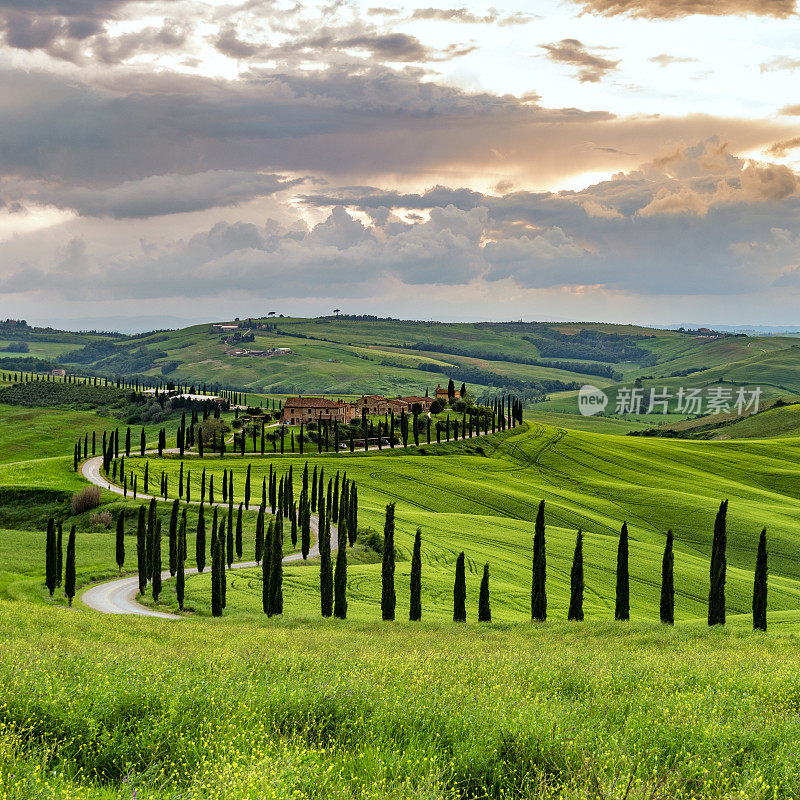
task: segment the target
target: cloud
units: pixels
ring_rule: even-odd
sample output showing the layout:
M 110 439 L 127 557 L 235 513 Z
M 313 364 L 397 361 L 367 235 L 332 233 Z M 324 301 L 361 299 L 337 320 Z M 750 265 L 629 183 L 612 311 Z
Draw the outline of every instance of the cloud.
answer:
M 785 71 L 793 71 L 800 68 L 800 59 L 792 58 L 785 56 L 779 56 L 768 62 L 765 62 L 760 65 L 760 71 L 762 74 L 770 72 Z
M 772 157 L 782 158 L 791 150 L 800 147 L 800 137 L 794 137 L 790 139 L 780 141 L 775 143 L 765 150 L 765 154 Z
M 800 103 L 795 105 L 788 105 L 781 108 L 778 113 L 782 115 L 793 116 L 800 116 Z
M 616 70 L 620 61 L 611 61 L 588 51 L 580 40 L 571 39 L 563 39 L 557 43 L 539 45 L 547 51 L 548 57 L 554 62 L 567 64 L 578 67 L 577 75 L 581 83 L 588 82 L 598 82 L 610 72 Z
M 22 183 L 11 181 L 0 183 L 0 199 L 5 205 L 38 204 L 73 211 L 81 216 L 106 217 L 117 219 L 142 219 L 150 217 L 198 211 L 220 207 L 233 206 L 261 197 L 269 196 L 301 183 L 273 174 L 227 171 L 213 171 L 188 175 L 157 175 L 134 181 L 130 181 L 105 189 L 95 189 L 83 186 L 60 185 L 41 181 Z
M 348 51 L 363 51 L 372 61 L 402 63 L 421 63 L 447 61 L 473 51 L 476 46 L 454 44 L 438 49 L 423 45 L 417 37 L 404 32 L 387 32 L 378 30 L 374 26 L 355 20 L 347 24 L 337 25 L 319 25 L 313 33 L 304 35 L 290 31 L 285 41 L 277 45 L 243 40 L 234 24 L 230 22 L 224 24 L 212 42 L 219 51 L 232 58 L 287 61 L 331 61 L 331 53 L 340 53 Z
M 129 0 L 34 0 L 0 0 L 0 27 L 6 44 L 12 48 L 26 50 L 43 50 L 53 57 L 74 61 L 81 57 L 81 47 L 102 33 L 107 22 L 117 19 Z M 129 45 L 139 34 L 130 34 L 125 37 Z M 163 5 L 170 5 L 175 0 L 160 0 Z M 110 47 L 109 41 L 105 39 L 103 46 Z
M 409 19 L 416 20 L 428 20 L 454 22 L 465 24 L 496 24 L 502 27 L 508 27 L 525 24 L 537 18 L 537 15 L 519 12 L 504 15 L 494 9 L 483 15 L 478 15 L 466 8 L 416 8 Z
M 695 63 L 699 61 L 699 59 L 688 57 L 678 57 L 663 53 L 647 59 L 651 62 L 654 63 L 663 68 L 676 63 Z
M 779 18 L 787 18 L 795 13 L 795 0 L 572 0 L 582 7 L 584 13 L 593 13 L 605 16 L 613 16 L 626 14 L 636 18 L 671 19 L 694 15 L 725 16 L 732 15 L 741 16 L 745 15 L 768 16 Z

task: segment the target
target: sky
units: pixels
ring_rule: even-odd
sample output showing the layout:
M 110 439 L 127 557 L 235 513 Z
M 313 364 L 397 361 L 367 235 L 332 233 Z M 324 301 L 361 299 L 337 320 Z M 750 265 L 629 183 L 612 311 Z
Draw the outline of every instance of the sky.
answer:
M 555 320 L 796 326 L 800 327 L 800 15 L 793 0 L 554 0 L 497 2 L 233 0 L 0 0 L 0 316 L 74 328 L 141 329 L 276 313 L 313 316 L 339 309 L 346 313 L 442 320 Z

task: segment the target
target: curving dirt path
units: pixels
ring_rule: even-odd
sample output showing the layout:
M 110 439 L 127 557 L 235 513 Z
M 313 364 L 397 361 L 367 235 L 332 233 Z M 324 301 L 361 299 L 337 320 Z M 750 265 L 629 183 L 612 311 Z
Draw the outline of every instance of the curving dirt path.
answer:
M 138 576 L 134 575 L 116 579 L 92 586 L 84 591 L 80 598 L 84 604 L 95 610 L 108 614 L 129 614 L 170 619 L 184 619 L 181 616 L 152 609 L 142 605 L 136 601 L 139 585 Z M 105 479 L 101 473 L 103 458 L 99 456 L 86 460 L 81 467 L 81 474 L 95 485 L 120 495 L 124 495 L 123 489 Z M 308 557 L 319 556 L 319 543 L 318 516 L 312 515 L 310 519 L 310 525 L 315 541 L 309 551 Z M 337 548 L 338 531 L 335 525 L 331 525 L 331 553 L 335 552 Z M 254 561 L 234 563 L 230 569 L 252 568 L 259 565 Z M 283 564 L 302 560 L 302 553 L 298 552 L 283 557 Z M 184 575 L 197 574 L 199 570 L 195 567 L 184 569 Z M 137 500 L 147 500 L 154 499 L 151 495 L 137 493 Z M 168 570 L 161 573 L 162 583 L 172 578 Z M 214 505 L 228 508 L 226 503 L 215 503 Z M 172 504 L 173 500 L 164 501 L 156 497 L 157 502 L 166 502 Z M 199 501 L 191 501 L 191 505 L 199 505 Z

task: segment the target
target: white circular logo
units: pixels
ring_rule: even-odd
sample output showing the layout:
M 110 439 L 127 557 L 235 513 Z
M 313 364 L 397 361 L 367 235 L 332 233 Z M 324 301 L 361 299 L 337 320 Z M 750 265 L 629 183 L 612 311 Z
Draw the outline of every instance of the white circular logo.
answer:
M 605 408 L 608 402 L 608 396 L 600 389 L 594 386 L 587 384 L 580 388 L 578 396 L 578 403 L 580 413 L 585 416 L 591 416 L 602 412 Z

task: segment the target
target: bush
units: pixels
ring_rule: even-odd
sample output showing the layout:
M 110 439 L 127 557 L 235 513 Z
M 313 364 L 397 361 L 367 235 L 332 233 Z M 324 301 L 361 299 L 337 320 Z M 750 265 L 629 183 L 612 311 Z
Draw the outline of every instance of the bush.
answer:
M 99 513 L 91 514 L 89 518 L 90 525 L 95 526 L 101 526 L 107 529 L 111 527 L 113 519 L 111 513 L 107 510 Z
M 95 486 L 91 486 L 83 489 L 73 495 L 71 501 L 72 514 L 79 514 L 97 507 L 100 503 L 101 489 Z
M 377 530 L 371 528 L 358 528 L 357 541 L 363 545 L 367 549 L 379 553 L 383 553 L 383 537 Z

